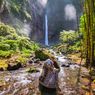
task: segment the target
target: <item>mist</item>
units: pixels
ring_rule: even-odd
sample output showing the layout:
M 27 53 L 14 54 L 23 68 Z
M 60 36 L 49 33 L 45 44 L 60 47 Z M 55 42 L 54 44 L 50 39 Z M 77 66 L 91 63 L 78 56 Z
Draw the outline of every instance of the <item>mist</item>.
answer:
M 30 33 L 31 33 L 31 29 L 29 24 L 25 23 L 24 23 L 20 30 L 20 33 L 24 35 L 29 37 Z
M 39 0 L 37 1 L 43 5 L 43 7 L 45 7 L 48 1 L 49 0 Z
M 65 19 L 70 21 L 71 20 L 76 20 L 76 10 L 73 4 L 67 4 L 64 9 L 65 13 Z

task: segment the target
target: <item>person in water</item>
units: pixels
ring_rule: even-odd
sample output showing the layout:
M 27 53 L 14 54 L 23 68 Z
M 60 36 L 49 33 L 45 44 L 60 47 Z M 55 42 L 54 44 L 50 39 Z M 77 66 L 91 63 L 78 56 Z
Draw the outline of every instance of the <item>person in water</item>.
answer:
M 56 89 L 58 85 L 57 86 L 58 82 L 57 84 L 58 80 L 58 73 L 60 70 L 59 64 L 58 63 L 54 57 L 50 57 L 50 59 L 47 59 L 44 63 L 42 73 L 39 79 L 39 86 L 41 93 L 41 95 L 56 95 Z

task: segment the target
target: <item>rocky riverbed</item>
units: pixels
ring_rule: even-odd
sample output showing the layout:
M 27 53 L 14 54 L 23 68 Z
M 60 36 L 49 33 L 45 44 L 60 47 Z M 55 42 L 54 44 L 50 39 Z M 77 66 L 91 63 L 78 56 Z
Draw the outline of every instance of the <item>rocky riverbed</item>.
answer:
M 28 65 L 30 66 L 23 68 L 18 69 L 20 70 L 10 71 L 1 71 L 0 74 L 0 95 L 41 95 L 41 93 L 39 89 L 39 77 L 41 73 L 43 64 L 36 64 L 36 63 L 32 65 Z M 57 94 L 60 95 L 86 95 L 84 93 L 86 92 L 82 91 L 84 92 L 81 91 L 81 94 L 80 93 L 80 85 L 77 85 L 81 82 L 78 82 L 79 74 L 79 70 L 80 66 L 72 63 L 67 59 L 61 56 L 61 57 L 56 56 L 59 62 L 61 70 L 60 71 L 58 75 L 58 81 Z M 32 67 L 36 67 L 36 69 L 40 72 L 28 72 L 26 71 L 30 68 L 34 68 Z M 44 94 L 47 95 L 53 95 L 55 94 L 49 93 Z M 87 70 L 83 70 L 86 74 L 89 72 L 86 72 Z M 41 63 L 43 63 L 42 61 Z M 83 69 L 83 67 L 81 68 Z
M 38 81 L 40 74 L 40 72 L 36 73 L 32 73 L 32 74 L 27 72 L 26 69 L 27 68 L 22 68 L 24 69 L 20 69 L 15 71 L 7 72 L 9 71 L 0 72 L 0 95 L 39 95 L 38 86 Z
M 22 68 L 24 69 L 20 69 L 15 71 L 4 71 L 0 72 L 0 95 L 40 95 L 40 92 L 38 87 L 39 83 L 39 78 L 41 70 L 41 69 L 40 67 L 40 72 L 34 73 L 29 73 L 27 72 L 27 68 Z M 76 90 L 77 74 L 78 72 L 76 67 L 75 69 L 71 67 L 67 68 L 68 67 L 61 67 L 61 71 L 60 71 L 58 76 L 59 78 L 58 85 L 59 83 L 59 90 L 58 88 L 59 92 L 58 90 L 59 95 L 72 95 L 72 94 L 76 95 Z

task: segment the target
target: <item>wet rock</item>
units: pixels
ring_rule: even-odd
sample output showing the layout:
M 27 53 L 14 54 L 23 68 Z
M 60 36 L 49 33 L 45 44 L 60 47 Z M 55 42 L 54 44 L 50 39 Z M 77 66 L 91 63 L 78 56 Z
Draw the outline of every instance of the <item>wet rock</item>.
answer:
M 28 73 L 25 71 L 26 70 L 22 68 L 22 69 L 14 71 L 8 72 L 9 71 L 1 72 L 0 73 L 0 80 L 2 76 L 2 80 L 5 80 L 7 78 L 9 79 L 5 82 L 2 82 L 1 80 L 1 86 L 3 87 L 0 87 L 0 95 L 41 95 L 39 94 L 34 94 L 38 92 L 37 88 L 38 90 L 38 82 L 39 84 L 38 80 L 40 75 L 38 74 L 40 73 Z M 29 89 L 32 87 L 34 89 Z
M 68 64 L 62 64 L 61 67 L 70 67 L 70 65 Z
M 29 89 L 27 88 L 23 89 L 19 92 L 19 95 L 29 95 L 28 92 L 29 94 Z
M 14 83 L 13 87 L 16 89 L 20 87 L 21 85 L 21 84 L 17 82 L 15 83 Z
M 39 57 L 38 59 L 34 59 L 34 63 L 39 63 L 40 61 Z
M 0 68 L 0 71 L 4 71 L 4 69 L 2 68 Z
M 12 64 L 13 65 L 9 64 L 8 65 L 7 70 L 10 70 L 8 71 L 12 70 L 16 70 L 22 67 L 21 63 L 18 63 L 14 65 Z
M 74 64 L 70 65 L 70 68 L 74 70 L 74 69 L 78 69 L 79 67 L 79 65 L 72 65 Z
M 18 94 L 16 93 L 19 92 L 19 89 L 15 89 L 13 92 L 13 95 L 14 95 Z
M 33 60 L 29 60 L 28 63 L 31 64 L 35 62 Z
M 39 77 L 42 71 L 42 67 L 35 63 L 34 65 L 30 65 L 32 66 L 27 68 L 22 68 L 18 70 L 9 72 L 8 71 L 1 73 L 3 72 L 0 72 L 0 76 L 3 76 L 4 77 L 3 81 L 4 80 L 7 78 L 9 80 L 5 81 L 10 85 L 7 85 L 7 87 L 9 90 L 7 91 L 4 87 L 2 91 L 0 91 L 0 95 L 4 92 L 4 94 L 3 95 L 10 95 L 8 94 L 13 95 L 41 95 L 40 92 L 39 87 L 38 89 L 39 81 Z M 63 67 L 60 67 L 60 73 L 59 71 L 58 78 L 58 86 L 57 91 L 58 89 L 58 95 L 78 95 L 76 89 L 77 87 L 76 82 L 77 84 L 78 71 L 80 70 L 75 68 L 77 67 L 72 66 L 72 69 L 70 66 L 74 64 L 65 63 L 64 62 L 62 63 L 66 64 L 67 67 L 64 66 L 64 69 Z M 60 65 L 61 66 L 61 62 L 60 63 L 59 61 Z M 82 94 L 80 95 L 84 95 L 86 94 Z M 6 94 L 5 93 L 4 91 L 6 91 Z M 64 59 L 61 60 L 64 61 Z M 65 61 L 67 60 L 66 58 Z M 10 86 L 11 88 L 8 87 Z M 52 94 L 48 94 L 49 95 L 50 95 Z M 47 95 L 47 94 L 46 92 L 46 95 Z

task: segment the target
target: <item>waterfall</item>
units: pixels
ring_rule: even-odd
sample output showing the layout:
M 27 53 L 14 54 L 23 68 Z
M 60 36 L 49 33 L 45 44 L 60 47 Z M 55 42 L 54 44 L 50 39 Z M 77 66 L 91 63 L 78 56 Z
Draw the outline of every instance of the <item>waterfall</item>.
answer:
M 48 41 L 48 18 L 46 13 L 45 16 L 45 45 L 48 46 L 49 46 Z

